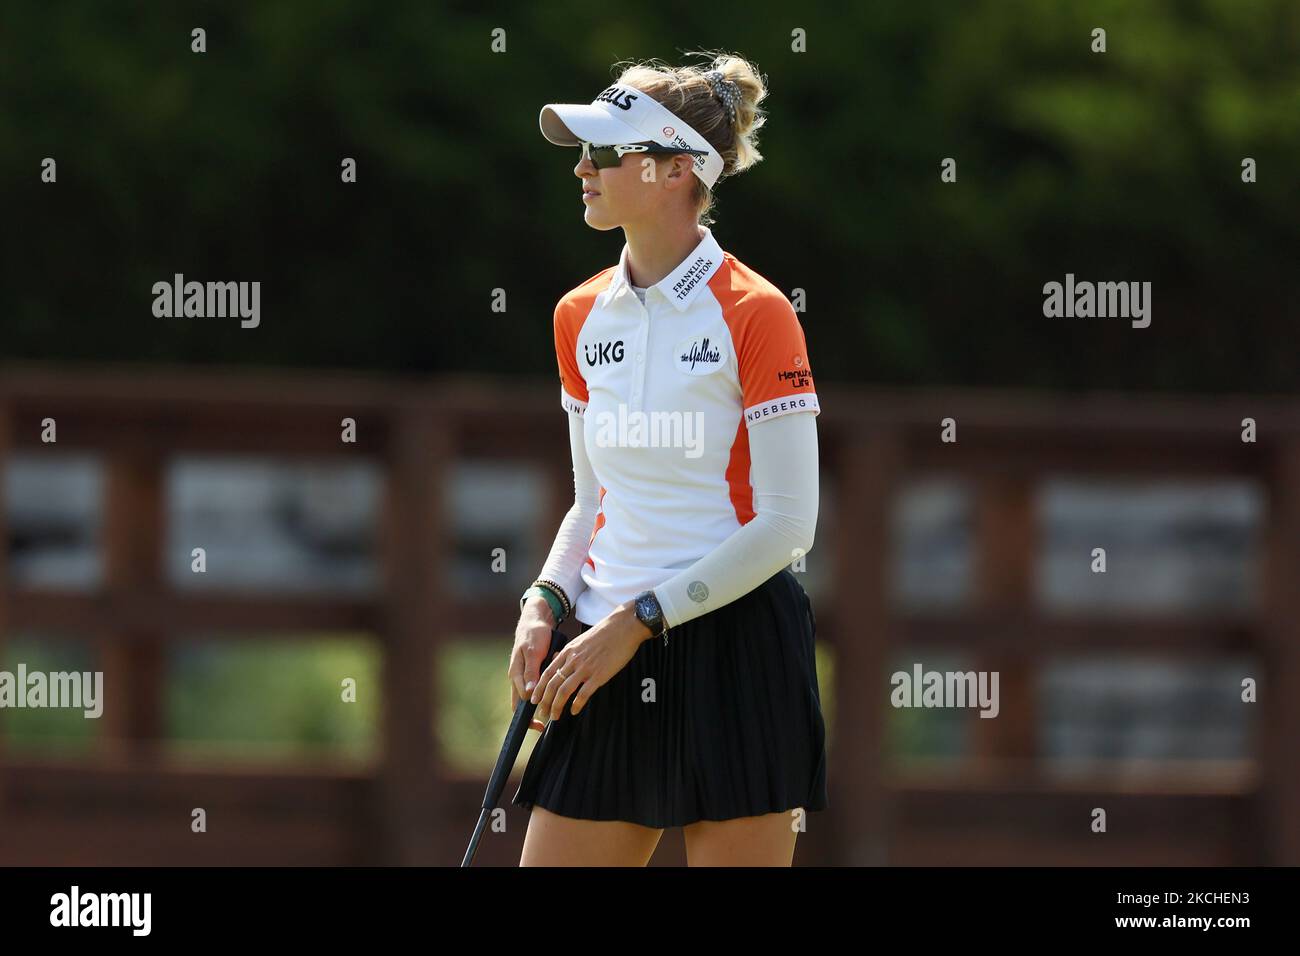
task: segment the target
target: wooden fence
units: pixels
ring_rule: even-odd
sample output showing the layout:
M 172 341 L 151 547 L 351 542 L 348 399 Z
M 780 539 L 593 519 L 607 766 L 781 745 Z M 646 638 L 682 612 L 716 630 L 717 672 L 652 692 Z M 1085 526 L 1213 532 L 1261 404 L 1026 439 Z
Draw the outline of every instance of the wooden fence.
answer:
M 821 864 L 1300 864 L 1300 588 L 1300 403 L 1266 399 L 1068 398 L 980 391 L 906 392 L 823 385 L 819 430 L 827 497 L 810 562 L 825 561 L 834 584 L 817 604 L 819 636 L 835 654 L 829 811 L 811 815 L 796 861 Z M 447 585 L 452 536 L 444 506 L 449 466 L 461 459 L 518 461 L 542 469 L 550 491 L 536 530 L 547 542 L 571 501 L 572 479 L 555 385 L 475 379 L 415 383 L 320 376 L 184 371 L 47 369 L 0 366 L 0 451 L 41 452 L 41 421 L 56 420 L 59 451 L 92 452 L 104 465 L 103 585 L 93 592 L 36 590 L 11 584 L 1 546 L 0 633 L 61 632 L 91 639 L 108 682 L 101 747 L 88 759 L 44 760 L 0 752 L 0 864 L 457 864 L 475 819 L 485 780 L 456 778 L 438 751 L 432 723 L 438 643 L 456 634 L 511 634 L 516 610 L 513 600 L 461 600 Z M 1033 503 L 1039 482 L 1059 475 L 1153 478 L 1245 477 L 1265 491 L 1263 601 L 1244 614 L 1146 617 L 1054 615 L 1035 605 L 1032 570 L 1040 547 Z M 383 472 L 382 585 L 373 596 L 181 593 L 169 587 L 163 569 L 165 471 L 172 456 L 193 453 L 373 460 Z M 161 753 L 168 643 L 195 630 L 221 635 L 359 630 L 375 634 L 382 647 L 383 713 L 379 759 L 371 769 L 181 765 Z M 1036 677 L 1049 656 L 1073 650 L 1149 651 L 1181 660 L 1246 651 L 1261 661 L 1252 758 L 1199 775 L 1171 770 L 1132 781 L 1112 775 L 1063 780 L 1041 762 Z M 888 669 L 899 652 L 961 649 L 1001 675 L 1001 716 L 979 724 L 970 758 L 937 770 L 906 769 L 887 761 Z M 960 610 L 905 614 L 890 603 L 892 506 L 900 487 L 931 474 L 962 477 L 974 489 L 976 601 Z M 507 833 L 485 835 L 480 865 L 517 863 L 527 814 L 510 806 Z M 669 831 L 654 864 L 684 863 L 680 833 Z M 1103 838 L 1087 828 L 1093 807 L 1107 808 L 1110 830 Z M 207 810 L 208 833 L 190 832 L 193 807 Z M 940 421 L 958 422 L 958 442 L 940 442 Z M 1258 420 L 1258 442 L 1240 440 L 1245 416 Z M 339 440 L 343 418 L 357 421 L 357 442 Z M 0 543 L 9 540 L 0 508 Z

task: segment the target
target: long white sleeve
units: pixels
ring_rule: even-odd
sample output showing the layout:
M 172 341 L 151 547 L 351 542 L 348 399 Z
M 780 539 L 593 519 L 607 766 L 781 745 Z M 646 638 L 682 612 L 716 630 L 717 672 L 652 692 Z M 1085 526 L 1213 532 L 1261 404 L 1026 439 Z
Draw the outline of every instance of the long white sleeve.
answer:
M 561 586 L 572 603 L 576 603 L 578 595 L 587 587 L 580 572 L 587 556 L 599 504 L 599 485 L 586 451 L 584 432 L 584 421 L 581 415 L 570 412 L 569 417 L 569 433 L 574 476 L 575 500 L 561 523 L 548 556 L 538 577 L 554 581 Z
M 734 601 L 753 589 L 812 548 L 818 508 L 819 480 L 816 414 L 801 411 L 752 425 L 748 433 L 755 516 L 702 558 L 653 589 L 670 628 Z

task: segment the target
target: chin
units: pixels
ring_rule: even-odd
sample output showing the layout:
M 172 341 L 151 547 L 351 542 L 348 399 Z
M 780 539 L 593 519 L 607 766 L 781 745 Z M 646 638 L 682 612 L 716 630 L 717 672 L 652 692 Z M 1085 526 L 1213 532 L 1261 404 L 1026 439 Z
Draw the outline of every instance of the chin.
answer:
M 607 231 L 618 228 L 619 224 L 605 221 L 603 218 L 594 217 L 589 212 L 584 216 L 584 220 L 588 226 L 598 231 Z

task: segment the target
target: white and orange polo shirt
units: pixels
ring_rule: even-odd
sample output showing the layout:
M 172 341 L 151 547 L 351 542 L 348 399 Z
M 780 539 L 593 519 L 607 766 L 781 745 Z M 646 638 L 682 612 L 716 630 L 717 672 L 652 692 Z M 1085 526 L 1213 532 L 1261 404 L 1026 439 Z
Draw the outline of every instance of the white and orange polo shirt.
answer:
M 703 557 L 754 517 L 747 429 L 767 420 L 797 412 L 820 412 L 803 331 L 790 301 L 780 290 L 720 247 L 706 226 L 700 242 L 679 266 L 646 293 L 644 306 L 634 293 L 628 277 L 626 243 L 618 265 L 602 271 L 563 296 L 554 311 L 554 329 L 563 408 L 584 417 L 585 448 L 600 487 L 599 506 L 582 575 L 586 587 L 577 597 L 575 614 L 580 621 L 594 624 L 627 600 Z

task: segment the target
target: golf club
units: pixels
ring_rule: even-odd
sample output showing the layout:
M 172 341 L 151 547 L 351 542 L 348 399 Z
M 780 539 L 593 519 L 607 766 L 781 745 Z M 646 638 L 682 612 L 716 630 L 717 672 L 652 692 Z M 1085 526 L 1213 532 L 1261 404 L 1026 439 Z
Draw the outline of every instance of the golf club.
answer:
M 490 814 L 499 801 L 530 725 L 537 706 L 527 697 L 519 701 L 486 789 L 478 821 L 461 864 L 462 869 L 471 865 Z M 539 675 L 567 640 L 566 636 L 557 629 L 552 629 L 550 648 L 539 669 Z

